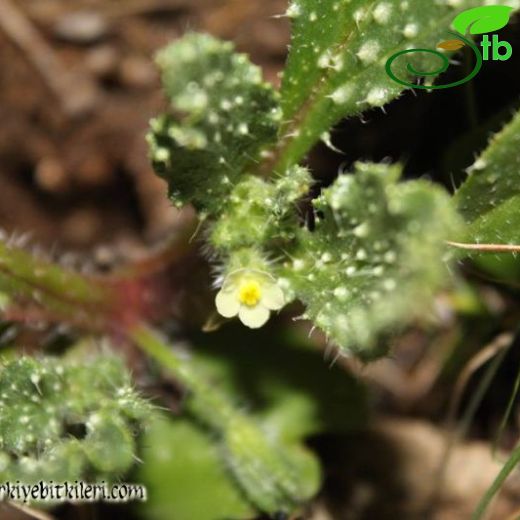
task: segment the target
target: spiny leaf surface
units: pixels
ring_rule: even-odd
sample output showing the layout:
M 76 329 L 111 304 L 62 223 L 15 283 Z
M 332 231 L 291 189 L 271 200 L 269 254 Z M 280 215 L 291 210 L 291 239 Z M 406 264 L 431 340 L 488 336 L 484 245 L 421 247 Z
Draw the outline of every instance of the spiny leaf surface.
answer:
M 144 517 L 150 520 L 162 520 L 166 518 L 175 518 L 179 520 L 213 520 L 217 518 L 253 518 L 255 511 L 243 495 L 221 461 L 219 450 L 209 435 L 188 419 L 180 418 L 173 420 L 159 416 L 154 418 L 145 436 L 144 463 L 139 470 L 139 477 L 149 488 L 149 500 L 141 506 Z
M 136 450 L 134 435 L 137 427 L 147 418 L 150 411 L 149 405 L 136 394 L 131 385 L 131 380 L 120 360 L 112 356 L 76 361 L 47 358 L 39 359 L 24 357 L 7 362 L 0 370 L 0 479 L 5 480 L 31 482 L 39 480 L 72 481 L 93 475 L 109 478 L 124 474 L 133 464 Z
M 382 333 L 389 332 L 408 323 L 431 304 L 434 293 L 450 278 L 443 258 L 445 249 L 443 241 L 458 229 L 458 217 L 450 205 L 447 194 L 425 181 L 396 182 L 400 172 L 398 166 L 358 164 L 356 175 L 342 175 L 313 202 L 318 218 L 315 230 L 301 229 L 297 247 L 291 252 L 292 262 L 286 265 L 285 275 L 294 293 L 307 307 L 305 315 L 345 352 L 353 352 L 366 359 L 381 355 L 377 341 Z
M 293 0 L 286 14 L 293 20 L 293 33 L 291 47 L 282 87 L 282 103 L 284 123 L 282 131 L 282 141 L 277 152 L 279 170 L 299 161 L 316 141 L 341 118 L 358 114 L 367 108 L 382 106 L 400 94 L 405 87 L 393 81 L 386 73 L 385 63 L 393 55 L 405 49 L 435 49 L 438 42 L 446 39 L 451 24 L 456 15 L 466 9 L 481 6 L 486 2 L 478 0 Z M 402 80 L 413 78 L 404 66 L 410 62 L 419 71 L 431 71 L 439 68 L 439 57 L 425 52 L 409 54 L 398 67 Z M 518 7 L 518 0 L 496 0 L 496 4 Z
M 500 132 L 493 137 L 489 145 L 469 170 L 470 174 L 455 196 L 455 200 L 462 215 L 469 224 L 469 239 L 474 242 L 489 243 L 520 243 L 520 112 L 518 112 L 510 123 Z
M 263 82 L 260 69 L 250 63 L 246 55 L 235 53 L 233 45 L 203 34 L 189 34 L 164 49 L 157 55 L 157 63 L 161 71 L 164 89 L 170 103 L 170 112 L 152 121 L 148 137 L 151 158 L 157 173 L 168 181 L 172 200 L 179 206 L 190 203 L 203 212 L 217 211 L 223 199 L 246 168 L 256 160 L 263 146 L 274 141 L 278 128 L 280 116 L 276 94 L 273 87 Z

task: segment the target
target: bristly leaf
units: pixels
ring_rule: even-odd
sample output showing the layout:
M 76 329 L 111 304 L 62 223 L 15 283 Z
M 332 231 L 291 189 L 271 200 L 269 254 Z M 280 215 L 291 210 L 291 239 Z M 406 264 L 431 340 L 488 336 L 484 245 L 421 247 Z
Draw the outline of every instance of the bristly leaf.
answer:
M 164 88 L 171 104 L 171 112 L 151 122 L 149 137 L 151 158 L 157 173 L 168 181 L 172 199 L 177 206 L 191 203 L 203 213 L 216 212 L 227 194 L 247 167 L 257 159 L 262 148 L 276 139 L 280 118 L 276 92 L 271 86 L 263 82 L 260 69 L 250 63 L 245 55 L 235 53 L 232 44 L 218 40 L 208 35 L 189 34 L 183 38 L 164 49 L 157 55 L 157 63 L 161 71 Z
M 282 171 L 289 165 L 299 162 L 320 136 L 341 118 L 358 114 L 367 108 L 382 106 L 400 94 L 404 87 L 390 79 L 385 70 L 385 63 L 391 56 L 405 49 L 435 49 L 437 43 L 445 38 L 455 16 L 463 10 L 483 5 L 485 0 L 441 0 L 437 1 L 411 0 L 337 0 L 324 2 L 320 0 L 293 0 L 286 14 L 293 20 L 293 34 L 290 53 L 282 85 L 282 103 L 284 123 L 281 142 L 277 151 L 277 170 Z M 429 71 L 439 69 L 439 57 L 426 52 L 408 54 L 416 71 Z M 497 0 L 493 3 L 518 6 L 518 0 Z M 399 68 L 404 79 L 412 77 L 403 64 Z
M 152 420 L 144 440 L 144 464 L 140 466 L 138 476 L 150 490 L 149 500 L 142 506 L 143 516 L 150 520 L 162 520 L 166 518 L 208 520 L 219 518 L 254 518 L 255 510 L 240 490 L 220 459 L 219 448 L 210 435 L 188 419 L 180 418 L 173 420 L 157 415 Z
M 293 239 L 295 232 L 299 225 L 296 204 L 299 199 L 309 191 L 312 181 L 309 171 L 303 167 L 295 166 L 289 170 L 275 181 L 267 181 L 255 176 L 245 175 L 241 181 L 234 186 L 226 202 L 225 209 L 211 231 L 210 242 L 218 251 L 224 252 L 245 247 L 253 247 L 279 240 L 289 241 Z
M 305 315 L 345 352 L 354 352 L 364 359 L 370 359 L 383 353 L 376 348 L 381 333 L 389 332 L 408 323 L 431 305 L 433 295 L 450 277 L 443 258 L 444 250 L 443 241 L 458 230 L 459 219 L 450 205 L 447 194 L 423 180 L 396 184 L 401 169 L 396 166 L 357 164 L 356 175 L 342 175 L 313 202 L 318 213 L 315 231 L 301 230 L 297 247 L 291 253 L 293 261 L 286 266 L 284 275 L 297 297 L 307 306 Z
M 513 120 L 499 133 L 494 136 L 489 146 L 471 167 L 469 177 L 457 192 L 455 200 L 462 215 L 470 225 L 468 231 L 470 241 L 477 243 L 498 243 L 503 244 L 520 243 L 520 111 Z
M 93 476 L 112 478 L 122 475 L 133 466 L 136 453 L 135 434 L 148 418 L 151 408 L 132 388 L 130 377 L 119 358 L 112 356 L 84 360 L 37 359 L 26 357 L 10 361 L 0 368 L 0 480 L 32 482 L 36 480 L 72 481 Z
M 185 405 L 187 412 L 211 433 L 215 440 L 222 442 L 222 454 L 235 480 L 249 500 L 260 510 L 273 515 L 278 512 L 291 512 L 299 505 L 310 499 L 317 492 L 319 468 L 316 459 L 308 454 L 302 458 L 284 443 L 281 443 L 272 430 L 268 436 L 257 422 L 233 403 L 236 396 L 229 395 L 227 391 L 206 377 L 192 361 L 180 357 L 151 330 L 142 327 L 134 331 L 133 336 L 138 346 L 162 364 L 189 392 Z M 302 478 L 302 471 L 306 472 L 306 478 Z

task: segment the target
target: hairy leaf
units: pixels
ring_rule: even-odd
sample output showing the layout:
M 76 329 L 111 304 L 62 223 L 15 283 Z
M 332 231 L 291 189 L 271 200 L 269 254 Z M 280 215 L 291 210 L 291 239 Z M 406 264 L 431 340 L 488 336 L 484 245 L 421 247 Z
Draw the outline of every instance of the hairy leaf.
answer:
M 138 477 L 149 489 L 148 501 L 141 506 L 145 518 L 153 520 L 162 520 L 166 518 L 174 518 L 178 520 L 214 520 L 218 518 L 253 518 L 255 510 L 240 491 L 235 482 L 222 463 L 218 447 L 208 434 L 187 419 L 168 420 L 160 416 L 154 418 L 144 438 L 143 464 L 139 469 Z
M 262 430 L 242 416 L 233 419 L 225 433 L 224 442 L 224 453 L 231 471 L 247 492 L 248 497 L 263 511 L 267 511 L 272 515 L 278 513 L 290 514 L 301 504 L 313 497 L 319 491 L 320 479 L 320 466 L 316 457 L 299 444 L 278 442 L 276 447 Z M 290 468 L 297 478 L 289 475 L 286 468 Z M 300 497 L 296 502 L 295 497 Z
M 516 245 L 520 244 L 520 194 L 509 199 L 496 208 L 490 211 L 484 216 L 476 220 L 469 228 L 470 239 L 475 243 L 490 244 L 509 244 Z
M 212 245 L 220 251 L 248 247 L 253 247 L 271 242 L 275 240 L 291 240 L 298 225 L 298 217 L 296 209 L 296 203 L 302 196 L 308 192 L 312 183 L 310 174 L 308 170 L 298 166 L 291 168 L 282 176 L 275 181 L 266 181 L 256 176 L 246 175 L 232 190 L 227 200 L 223 211 L 220 217 L 213 227 L 210 238 Z
M 455 197 L 459 210 L 469 224 L 469 237 L 473 242 L 492 243 L 519 243 L 520 237 L 520 111 L 509 124 L 499 133 L 493 137 L 488 147 L 477 160 L 470 169 L 470 175 L 458 191 Z
M 298 245 L 291 253 L 292 262 L 285 267 L 285 276 L 295 296 L 307 306 L 305 317 L 310 318 L 336 344 L 344 351 L 353 351 L 363 358 L 370 358 L 382 353 L 376 348 L 379 336 L 409 322 L 427 309 L 436 290 L 444 284 L 449 275 L 443 259 L 444 251 L 443 241 L 458 229 L 458 219 L 445 193 L 424 180 L 396 184 L 401 169 L 396 166 L 357 164 L 355 175 L 342 175 L 314 203 L 318 218 L 315 231 L 301 229 Z
M 270 432 L 270 436 L 254 418 L 234 404 L 235 395 L 231 395 L 200 371 L 195 362 L 176 355 L 157 335 L 145 328 L 139 328 L 134 333 L 134 338 L 141 348 L 163 364 L 189 392 L 185 403 L 186 409 L 193 418 L 206 429 L 210 436 L 221 445 L 221 454 L 236 482 L 241 488 L 247 498 L 260 510 L 272 515 L 278 512 L 290 513 L 299 505 L 310 499 L 317 491 L 319 483 L 319 465 L 314 457 L 294 445 L 287 445 Z
M 235 53 L 233 45 L 202 34 L 189 34 L 167 47 L 158 54 L 157 63 L 161 71 L 164 88 L 171 105 L 170 113 L 153 120 L 148 138 L 151 158 L 156 172 L 168 181 L 170 194 L 175 204 L 179 206 L 190 203 L 203 212 L 217 211 L 223 199 L 247 167 L 256 160 L 263 146 L 275 140 L 280 117 L 276 93 L 272 87 L 262 81 L 260 69 L 250 63 L 245 55 Z
M 120 360 L 114 357 L 100 357 L 88 360 L 60 360 L 51 358 L 37 359 L 24 357 L 7 362 L 0 370 L 0 458 L 2 462 L 0 476 L 2 481 L 19 479 L 26 482 L 41 480 L 71 481 L 96 475 L 100 477 L 111 478 L 124 474 L 134 464 L 136 426 L 142 425 L 150 412 L 150 406 L 136 394 L 131 385 L 131 380 Z
M 241 326 L 228 326 L 210 335 L 202 336 L 196 340 L 197 349 L 193 359 L 200 371 L 227 390 L 230 395 L 239 395 L 254 413 L 256 417 L 282 440 L 288 442 L 300 442 L 309 436 L 327 433 L 345 433 L 361 428 L 366 424 L 369 406 L 364 387 L 342 368 L 331 367 L 323 363 L 322 354 L 316 351 L 313 344 L 306 336 L 304 332 L 289 336 L 286 331 L 279 333 L 273 338 L 273 329 L 264 328 L 253 331 Z
M 214 520 L 228 518 L 254 518 L 257 511 L 247 500 L 246 496 L 239 491 L 235 481 L 221 460 L 221 451 L 210 435 L 198 426 L 184 418 L 172 420 L 155 417 L 145 438 L 144 465 L 140 468 L 139 476 L 150 489 L 149 501 L 142 507 L 145 518 L 156 520 L 173 517 L 177 520 Z M 284 456 L 290 459 L 297 467 L 300 480 L 312 489 L 313 495 L 319 483 L 319 468 L 316 458 L 303 446 L 289 444 L 284 447 Z M 242 480 L 251 479 L 259 496 L 273 494 L 276 490 L 271 488 L 272 480 L 258 480 L 258 474 L 263 470 L 259 461 L 273 455 L 266 453 L 256 461 L 247 452 L 242 461 L 231 460 L 227 463 L 241 466 L 233 469 L 235 474 L 240 473 Z M 230 432 L 231 442 L 242 448 L 248 446 L 243 438 L 245 430 L 241 428 Z
M 282 140 L 277 151 L 279 171 L 299 161 L 322 134 L 341 118 L 361 113 L 366 108 L 383 106 L 398 95 L 405 87 L 389 78 L 384 65 L 390 57 L 406 49 L 435 49 L 436 44 L 446 38 L 454 17 L 463 10 L 484 4 L 484 0 L 444 0 L 436 1 L 410 0 L 338 0 L 327 2 L 316 0 L 292 0 L 287 14 L 293 19 L 293 35 L 290 54 L 282 85 L 282 103 L 284 123 L 282 130 Z M 417 71 L 438 71 L 441 57 L 428 51 L 411 53 L 396 64 L 397 76 L 405 80 L 413 79 L 406 65 L 410 64 Z M 494 3 L 518 7 L 518 0 L 498 0 Z M 435 76 L 427 72 L 426 76 L 432 80 Z

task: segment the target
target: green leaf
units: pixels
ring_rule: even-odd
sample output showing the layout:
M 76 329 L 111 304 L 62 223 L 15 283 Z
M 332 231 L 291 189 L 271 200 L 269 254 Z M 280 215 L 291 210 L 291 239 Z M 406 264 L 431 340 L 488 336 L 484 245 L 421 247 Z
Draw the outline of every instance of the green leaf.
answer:
M 520 244 L 520 194 L 509 199 L 494 209 L 486 213 L 483 217 L 479 218 L 468 228 L 471 239 L 474 243 L 491 244 Z
M 275 330 L 267 328 L 252 331 L 237 324 L 231 324 L 208 336 L 207 334 L 193 339 L 197 346 L 192 358 L 199 371 L 230 395 L 239 395 L 254 412 L 255 416 L 284 442 L 298 442 L 310 436 L 325 433 L 343 433 L 362 428 L 368 419 L 368 400 L 365 389 L 342 367 L 328 365 L 305 334 L 288 335 L 285 331 L 280 334 L 280 326 Z
M 246 491 L 249 499 L 263 511 L 268 512 L 272 515 L 279 513 L 289 514 L 302 504 L 309 500 L 318 492 L 321 480 L 320 466 L 317 458 L 301 445 L 293 443 L 273 442 L 274 435 L 268 436 L 267 432 L 246 418 L 237 416 L 232 420 L 224 433 L 223 446 L 224 453 L 231 471 Z
M 290 513 L 316 493 L 319 483 L 319 466 L 315 458 L 306 453 L 304 458 L 295 456 L 295 451 L 289 448 L 271 432 L 265 431 L 255 417 L 248 414 L 235 405 L 236 395 L 230 395 L 201 372 L 192 361 L 176 354 L 152 331 L 143 326 L 134 331 L 133 336 L 139 346 L 156 360 L 182 383 L 189 392 L 185 401 L 186 410 L 197 422 L 205 427 L 215 442 L 221 442 L 222 454 L 232 475 L 247 497 L 259 510 L 273 515 L 278 512 Z
M 274 513 L 273 504 L 285 504 L 289 498 L 282 495 L 299 496 L 302 500 L 314 496 L 320 485 L 321 476 L 317 458 L 307 450 L 302 442 L 305 437 L 324 432 L 343 432 L 358 428 L 365 423 L 367 416 L 367 399 L 362 387 L 340 369 L 327 367 L 317 352 L 300 348 L 306 337 L 291 341 L 282 338 L 276 343 L 269 332 L 261 330 L 253 332 L 238 326 L 224 328 L 210 336 L 206 334 L 192 338 L 197 347 L 191 357 L 192 369 L 207 381 L 211 381 L 213 392 L 224 392 L 250 411 L 248 421 L 227 417 L 227 426 L 223 434 L 221 450 L 234 477 L 246 491 L 247 496 L 260 508 Z M 288 463 L 299 478 L 293 483 L 285 477 Z M 269 432 L 270 443 L 263 441 L 258 432 Z M 217 438 L 211 433 L 210 438 L 215 442 Z M 295 355 L 300 360 L 294 364 Z M 307 377 L 312 370 L 314 377 Z
M 312 183 L 310 174 L 307 169 L 295 165 L 276 181 L 266 181 L 256 176 L 246 175 L 232 190 L 225 204 L 225 208 L 217 222 L 213 224 L 210 237 L 210 242 L 217 250 L 224 251 L 235 250 L 246 247 L 256 247 L 260 244 L 266 244 L 275 240 L 291 240 L 298 225 L 298 214 L 295 208 L 298 199 L 308 192 Z
M 134 437 L 128 426 L 122 418 L 116 415 L 114 417 L 112 410 L 106 410 L 91 416 L 87 426 L 87 433 L 84 444 L 85 452 L 92 465 L 107 474 L 122 474 L 133 465 L 136 449 L 134 441 Z
M 203 212 L 216 212 L 226 195 L 242 174 L 257 158 L 263 147 L 275 140 L 279 124 L 280 112 L 275 91 L 271 86 L 263 82 L 260 69 L 250 63 L 245 55 L 235 53 L 233 45 L 202 34 L 189 34 L 164 49 L 157 55 L 157 63 L 161 71 L 164 88 L 171 105 L 170 112 L 159 117 L 151 122 L 151 130 L 148 136 L 151 158 L 156 172 L 168 181 L 170 194 L 174 203 L 179 206 L 190 203 Z
M 30 482 L 41 480 L 70 481 L 95 476 L 102 478 L 112 478 L 122 475 L 132 467 L 136 452 L 134 437 L 150 413 L 150 406 L 138 396 L 132 388 L 131 380 L 121 361 L 113 356 L 76 360 L 62 360 L 51 358 L 36 359 L 25 357 L 8 361 L 0 370 L 0 456 L 3 461 L 0 471 L 0 480 L 19 480 Z
M 213 520 L 251 518 L 255 517 L 255 511 L 239 490 L 235 482 L 222 463 L 218 447 L 210 436 L 190 421 L 182 418 L 172 420 L 157 415 L 151 423 L 143 439 L 144 450 L 142 456 L 144 464 L 140 466 L 137 476 L 148 488 L 148 502 L 141 507 L 145 518 L 152 520 L 163 520 L 168 517 L 178 520 Z
M 509 124 L 499 133 L 493 137 L 488 147 L 477 160 L 470 169 L 470 175 L 455 195 L 455 200 L 462 215 L 469 224 L 468 234 L 471 241 L 477 243 L 519 243 L 520 237 L 520 111 Z
M 399 95 L 404 88 L 387 75 L 385 64 L 390 57 L 406 49 L 434 49 L 439 41 L 446 39 L 453 18 L 463 10 L 482 5 L 484 0 L 438 1 L 408 0 L 340 0 L 325 2 L 318 0 L 292 0 L 287 14 L 293 20 L 293 34 L 290 53 L 282 85 L 282 105 L 284 122 L 281 141 L 276 152 L 278 170 L 283 171 L 287 166 L 298 162 L 324 133 L 341 118 L 358 114 L 368 108 L 382 106 Z M 416 71 L 431 71 L 439 69 L 439 55 L 429 51 L 406 54 Z M 399 79 L 413 79 L 404 59 L 396 64 Z M 518 7 L 518 1 L 497 0 L 497 3 Z M 428 73 L 430 80 L 435 76 Z
M 453 21 L 453 26 L 459 33 L 464 34 L 468 33 L 474 35 L 487 33 L 497 31 L 506 26 L 509 22 L 510 16 L 514 8 L 503 5 L 488 5 L 467 10 L 459 14 Z
M 444 260 L 444 240 L 459 231 L 459 221 L 446 193 L 428 182 L 420 181 L 396 183 L 401 169 L 397 166 L 362 164 L 357 163 L 355 175 L 342 175 L 313 202 L 317 213 L 316 230 L 301 229 L 298 246 L 291 252 L 292 262 L 285 266 L 285 275 L 294 293 L 307 307 L 304 317 L 310 318 L 336 344 L 344 351 L 354 352 L 362 358 L 369 359 L 383 353 L 377 348 L 380 335 L 405 325 L 428 309 L 435 293 L 450 277 Z

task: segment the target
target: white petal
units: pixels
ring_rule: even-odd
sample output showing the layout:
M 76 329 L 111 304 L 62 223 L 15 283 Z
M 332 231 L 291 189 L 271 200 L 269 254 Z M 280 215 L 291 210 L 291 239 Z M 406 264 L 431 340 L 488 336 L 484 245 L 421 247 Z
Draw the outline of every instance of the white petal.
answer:
M 230 318 L 235 316 L 239 313 L 240 305 L 236 293 L 233 291 L 226 291 L 220 290 L 216 296 L 215 301 L 216 306 L 217 310 L 223 317 Z
M 269 310 L 265 307 L 261 305 L 258 305 L 254 307 L 248 307 L 242 304 L 239 311 L 239 318 L 243 324 L 251 328 L 260 328 L 268 321 L 270 314 Z
M 220 291 L 228 293 L 226 292 L 236 291 L 236 290 L 238 286 L 238 281 L 235 277 L 227 276 L 223 284 Z
M 284 293 L 278 285 L 274 284 L 271 284 L 262 286 L 262 294 L 261 303 L 266 307 L 271 310 L 278 310 L 282 308 L 285 304 L 284 297 Z

